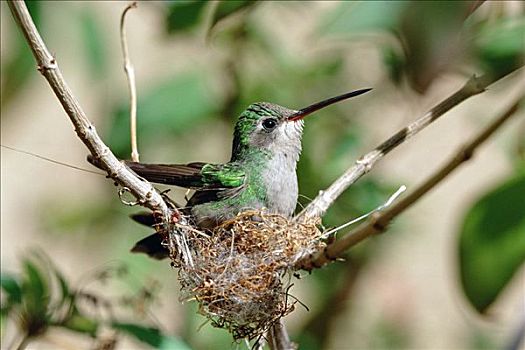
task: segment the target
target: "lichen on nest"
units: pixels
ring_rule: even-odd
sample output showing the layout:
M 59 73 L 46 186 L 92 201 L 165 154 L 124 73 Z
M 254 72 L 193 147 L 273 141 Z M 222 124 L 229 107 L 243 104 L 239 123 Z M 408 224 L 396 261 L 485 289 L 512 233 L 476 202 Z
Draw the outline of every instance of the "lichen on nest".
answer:
M 294 271 L 294 265 L 299 259 L 324 247 L 319 218 L 313 218 L 299 223 L 276 214 L 271 214 L 263 210 L 249 210 L 241 213 L 209 232 L 204 233 L 190 227 L 178 227 L 178 234 L 184 234 L 192 264 L 187 263 L 175 248 L 174 234 L 170 235 L 171 258 L 174 266 L 178 267 L 183 300 L 197 300 L 200 312 L 211 320 L 213 325 L 229 330 L 235 339 L 253 339 L 264 334 L 276 321 L 293 310 L 294 304 L 289 301 L 287 292 L 291 284 L 290 273 Z

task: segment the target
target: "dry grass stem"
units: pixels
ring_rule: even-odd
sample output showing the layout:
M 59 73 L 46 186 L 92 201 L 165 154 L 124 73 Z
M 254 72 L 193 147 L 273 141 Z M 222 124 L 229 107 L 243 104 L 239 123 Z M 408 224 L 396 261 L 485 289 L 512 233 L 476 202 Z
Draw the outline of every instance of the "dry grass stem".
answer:
M 128 11 L 137 7 L 137 2 L 131 2 L 124 10 L 121 16 L 120 25 L 120 33 L 121 45 L 124 62 L 124 69 L 127 77 L 129 94 L 130 94 L 130 124 L 131 150 L 131 159 L 135 162 L 139 162 L 139 157 L 137 141 L 137 125 L 136 121 L 137 107 L 137 97 L 135 79 L 135 71 L 130 59 L 125 25 L 125 19 Z

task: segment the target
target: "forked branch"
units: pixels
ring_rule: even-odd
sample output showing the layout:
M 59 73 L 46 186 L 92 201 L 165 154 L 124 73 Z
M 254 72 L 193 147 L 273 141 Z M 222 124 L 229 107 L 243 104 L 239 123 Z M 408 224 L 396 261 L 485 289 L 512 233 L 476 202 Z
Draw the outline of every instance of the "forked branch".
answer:
M 138 203 L 153 210 L 161 211 L 167 221 L 177 211 L 170 208 L 159 193 L 147 182 L 139 178 L 118 160 L 100 138 L 63 78 L 55 59 L 50 53 L 37 30 L 23 1 L 12 0 L 7 3 L 13 15 L 24 34 L 35 57 L 38 69 L 48 82 L 59 100 L 74 126 L 78 136 L 86 146 L 94 158 L 108 173 L 111 178 L 124 187 L 137 198 Z M 479 93 L 499 78 L 473 77 L 459 90 L 422 117 L 397 133 L 373 151 L 364 156 L 349 169 L 326 190 L 307 206 L 299 216 L 321 216 L 332 204 L 342 192 L 372 168 L 377 161 L 407 139 L 411 137 L 452 108 L 466 99 Z M 378 213 L 367 223 L 350 234 L 328 246 L 325 250 L 312 258 L 303 261 L 301 267 L 307 269 L 318 267 L 339 256 L 347 249 L 373 234 L 383 231 L 392 219 L 407 208 L 471 156 L 475 148 L 484 141 L 506 120 L 510 117 L 517 108 L 517 102 L 507 112 L 463 149 L 449 163 L 411 194 L 388 209 Z M 278 324 L 273 329 L 272 340 L 274 349 L 287 349 L 292 346 L 282 325 Z
M 394 135 L 370 152 L 361 157 L 335 181 L 325 191 L 320 191 L 317 197 L 306 206 L 296 217 L 298 221 L 303 217 L 307 216 L 311 217 L 322 216 L 342 193 L 362 176 L 369 172 L 376 163 L 392 150 L 422 130 L 440 117 L 448 111 L 465 100 L 484 91 L 490 85 L 503 77 L 485 75 L 480 77 L 473 76 L 463 87 L 434 107 L 428 112 L 418 119 L 396 133 Z
M 174 214 L 157 191 L 147 182 L 140 179 L 119 161 L 101 139 L 75 97 L 66 83 L 58 66 L 56 59 L 51 55 L 39 33 L 23 1 L 8 1 L 9 7 L 19 27 L 22 31 L 36 59 L 38 71 L 45 77 L 73 124 L 77 135 L 87 147 L 92 155 L 103 168 L 107 171 L 109 176 L 119 184 L 125 187 L 130 193 L 136 197 L 139 204 L 154 210 L 161 211 L 167 220 Z
M 329 245 L 322 251 L 299 262 L 298 267 L 302 269 L 309 270 L 320 267 L 331 261 L 339 257 L 347 250 L 358 243 L 371 236 L 385 231 L 392 219 L 407 209 L 419 199 L 443 180 L 454 170 L 473 156 L 475 150 L 485 141 L 506 121 L 516 112 L 520 104 L 523 103 L 524 97 L 520 96 L 517 101 L 500 116 L 470 141 L 463 146 L 458 151 L 451 159 L 411 193 L 397 201 L 393 205 L 382 211 L 375 213 L 368 221 L 338 240 Z

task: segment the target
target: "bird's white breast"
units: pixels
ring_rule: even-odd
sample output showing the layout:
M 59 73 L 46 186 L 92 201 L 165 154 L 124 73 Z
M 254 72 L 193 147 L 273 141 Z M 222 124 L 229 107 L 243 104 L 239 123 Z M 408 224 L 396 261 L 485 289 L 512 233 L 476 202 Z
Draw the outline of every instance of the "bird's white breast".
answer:
M 297 162 L 301 151 L 301 141 L 303 122 L 288 122 L 282 125 L 281 135 L 272 145 L 270 150 L 271 156 L 265 169 L 262 174 L 266 189 L 266 207 L 271 211 L 288 217 L 293 215 L 297 203 L 298 195 L 298 187 L 296 171 Z

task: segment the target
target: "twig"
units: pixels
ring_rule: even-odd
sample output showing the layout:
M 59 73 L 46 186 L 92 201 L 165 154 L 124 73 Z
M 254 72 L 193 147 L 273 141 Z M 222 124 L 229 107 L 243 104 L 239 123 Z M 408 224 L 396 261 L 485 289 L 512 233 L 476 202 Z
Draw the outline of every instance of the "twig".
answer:
M 475 0 L 470 3 L 470 4 L 465 15 L 465 19 L 466 19 L 476 11 L 485 1 L 486 0 Z
M 472 76 L 463 87 L 427 112 L 426 114 L 399 131 L 372 151 L 361 157 L 357 160 L 353 166 L 348 169 L 327 189 L 319 192 L 318 196 L 311 202 L 296 217 L 296 221 L 305 217 L 322 216 L 341 194 L 361 177 L 372 169 L 375 163 L 396 147 L 404 142 L 416 134 L 448 111 L 468 98 L 483 92 L 490 85 L 502 77 L 490 77 L 486 75 L 481 77 Z
M 94 127 L 86 116 L 79 103 L 67 85 L 60 71 L 55 58 L 50 53 L 37 30 L 24 2 L 10 0 L 8 4 L 13 16 L 24 35 L 36 59 L 38 71 L 44 76 L 55 93 L 74 126 L 77 135 L 87 147 L 92 155 L 108 173 L 111 178 L 121 185 L 127 187 L 138 200 L 140 204 L 151 209 L 160 211 L 166 220 L 179 213 L 171 210 L 162 198 L 149 183 L 140 179 L 117 159 L 99 137 Z
M 286 329 L 281 318 L 274 326 L 273 326 L 269 332 L 269 337 L 268 344 L 271 350 L 297 350 L 297 345 L 290 340 Z
M 348 249 L 366 238 L 381 232 L 385 231 L 392 219 L 408 208 L 420 198 L 439 183 L 461 164 L 469 160 L 473 155 L 476 148 L 485 141 L 508 119 L 513 115 L 523 101 L 524 96 L 520 96 L 516 102 L 499 117 L 487 127 L 479 133 L 476 137 L 459 149 L 457 153 L 450 160 L 410 194 L 402 198 L 392 206 L 383 211 L 375 213 L 368 222 L 360 226 L 342 238 L 329 245 L 322 251 L 299 262 L 298 267 L 302 269 L 309 270 L 319 267 L 337 258 Z
M 522 314 L 518 327 L 512 335 L 511 341 L 509 343 L 504 349 L 509 350 L 516 350 L 523 349 L 523 347 L 519 347 L 525 342 L 525 319 Z
M 16 347 L 16 350 L 24 350 L 30 342 L 31 340 L 31 336 L 25 332 L 24 333 L 21 338 L 21 339 Z M 15 349 L 14 344 L 11 347 L 11 349 Z
M 130 124 L 131 146 L 131 158 L 133 162 L 139 162 L 139 156 L 137 142 L 137 126 L 136 122 L 137 106 L 137 99 L 134 68 L 129 57 L 129 55 L 125 25 L 125 18 L 128 11 L 137 7 L 137 2 L 135 1 L 128 5 L 124 10 L 121 16 L 120 25 L 120 33 L 121 45 L 124 61 L 124 68 L 127 78 L 130 97 Z
M 367 262 L 366 258 L 360 257 L 359 258 L 350 256 L 339 266 L 342 270 L 340 276 L 342 282 L 334 283 L 331 287 L 337 289 L 329 291 L 332 295 L 322 302 L 316 313 L 310 315 L 310 319 L 302 329 L 301 334 L 306 335 L 315 339 L 314 348 L 324 349 L 328 347 L 328 343 L 335 324 L 340 316 L 347 313 L 352 304 L 347 301 L 352 300 L 352 296 L 355 291 L 356 283 Z

